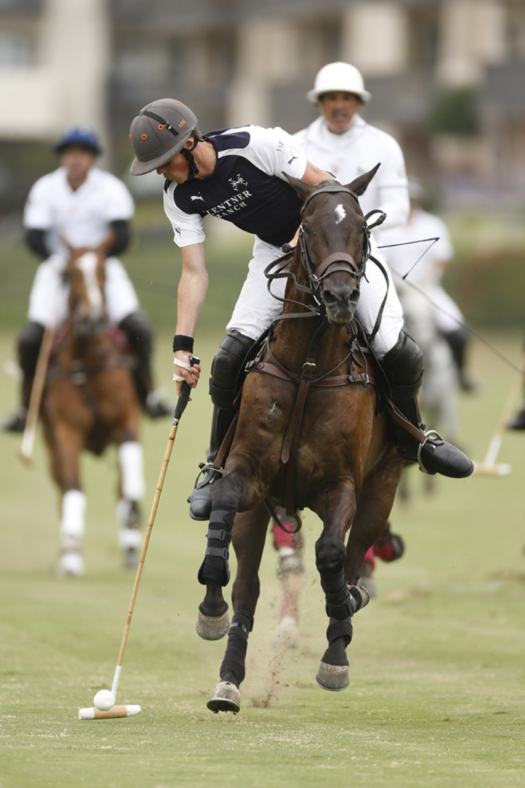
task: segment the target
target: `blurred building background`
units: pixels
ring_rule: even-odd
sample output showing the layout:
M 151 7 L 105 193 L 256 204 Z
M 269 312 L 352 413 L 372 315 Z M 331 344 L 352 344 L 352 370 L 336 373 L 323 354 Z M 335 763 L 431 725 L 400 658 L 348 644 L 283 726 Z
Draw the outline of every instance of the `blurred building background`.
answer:
M 130 158 L 127 134 L 131 118 L 148 101 L 165 96 L 177 97 L 193 106 L 203 130 L 246 123 L 282 126 L 293 133 L 315 118 L 316 110 L 304 99 L 318 69 L 327 62 L 343 59 L 360 67 L 373 98 L 364 113 L 366 119 L 392 133 L 402 145 L 410 170 L 435 183 L 445 205 L 498 204 L 525 205 L 525 0 L 322 0 L 169 0 L 0 0 L 0 92 L 3 110 L 0 116 L 0 200 L 12 206 L 23 200 L 29 185 L 40 173 L 39 156 L 66 126 L 77 122 L 92 125 L 102 134 L 109 156 L 108 164 L 123 173 Z

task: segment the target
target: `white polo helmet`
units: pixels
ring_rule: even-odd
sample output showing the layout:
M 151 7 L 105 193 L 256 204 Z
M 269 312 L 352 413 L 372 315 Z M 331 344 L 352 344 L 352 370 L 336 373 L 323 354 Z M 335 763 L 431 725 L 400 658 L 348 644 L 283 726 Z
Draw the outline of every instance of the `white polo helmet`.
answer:
M 314 88 L 307 93 L 307 99 L 313 104 L 317 104 L 319 96 L 328 92 L 339 91 L 357 94 L 365 104 L 370 100 L 371 94 L 365 90 L 363 78 L 359 70 L 355 67 L 347 63 L 341 62 L 336 62 L 325 65 L 318 73 L 315 80 Z

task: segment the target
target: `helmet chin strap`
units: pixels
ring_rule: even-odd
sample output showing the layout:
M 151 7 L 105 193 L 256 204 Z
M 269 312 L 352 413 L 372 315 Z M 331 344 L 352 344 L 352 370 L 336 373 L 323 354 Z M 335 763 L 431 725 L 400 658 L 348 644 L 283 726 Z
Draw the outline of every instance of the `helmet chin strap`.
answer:
M 200 139 L 195 138 L 193 146 L 189 149 L 183 147 L 182 151 L 189 165 L 188 181 L 194 178 L 199 172 L 199 170 L 196 164 L 192 151 L 194 151 Z

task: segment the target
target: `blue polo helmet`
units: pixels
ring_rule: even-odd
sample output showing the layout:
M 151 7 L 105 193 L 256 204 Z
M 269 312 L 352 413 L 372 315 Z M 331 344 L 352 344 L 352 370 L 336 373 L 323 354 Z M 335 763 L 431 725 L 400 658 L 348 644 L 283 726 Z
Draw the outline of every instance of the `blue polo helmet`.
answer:
M 63 151 L 70 146 L 80 146 L 84 147 L 92 152 L 97 156 L 101 155 L 102 151 L 97 135 L 92 129 L 82 126 L 75 126 L 67 129 L 64 133 L 55 147 L 55 152 L 60 155 Z

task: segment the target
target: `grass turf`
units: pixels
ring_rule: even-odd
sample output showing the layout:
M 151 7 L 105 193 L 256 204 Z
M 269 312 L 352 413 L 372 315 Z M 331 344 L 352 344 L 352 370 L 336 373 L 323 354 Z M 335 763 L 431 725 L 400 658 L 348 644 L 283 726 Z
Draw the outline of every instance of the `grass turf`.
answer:
M 315 673 L 325 646 L 326 617 L 312 549 L 320 524 L 310 512 L 305 519 L 307 583 L 302 596 L 301 635 L 298 648 L 284 653 L 272 646 L 280 597 L 275 555 L 269 542 L 261 570 L 263 590 L 248 653 L 248 675 L 242 687 L 242 710 L 239 716 L 212 715 L 204 706 L 217 679 L 225 642 L 205 643 L 194 632 L 197 608 L 203 594 L 195 575 L 203 555 L 206 524 L 189 521 L 185 499 L 206 446 L 210 408 L 204 380 L 181 422 L 156 521 L 132 623 L 118 701 L 142 704 L 143 713 L 129 719 L 82 723 L 76 719 L 78 706 L 90 706 L 95 692 L 111 684 L 134 577 L 120 570 L 115 523 L 116 455 L 82 461 L 87 499 L 86 578 L 70 583 L 54 578 L 58 528 L 57 495 L 48 476 L 43 446 L 39 439 L 34 469 L 26 470 L 15 458 L 16 438 L 3 435 L 0 485 L 0 788 L 36 788 L 81 786 L 218 788 L 240 785 L 296 788 L 324 785 L 383 788 L 523 786 L 525 780 L 524 665 L 525 632 L 523 610 L 525 588 L 523 459 L 525 434 L 507 434 L 500 459 L 514 465 L 511 476 L 499 479 L 475 477 L 464 481 L 438 479 L 433 495 L 422 495 L 423 476 L 411 471 L 412 501 L 395 506 L 392 528 L 404 536 L 408 550 L 400 562 L 378 566 L 379 597 L 354 620 L 354 641 L 349 648 L 351 685 L 344 693 L 325 693 L 315 685 Z M 482 460 L 513 375 L 478 344 L 474 369 L 484 386 L 480 396 L 462 399 L 462 431 L 465 444 L 475 458 Z M 143 513 L 148 514 L 169 431 L 169 421 L 143 424 L 148 486 Z M 202 337 L 199 348 L 207 375 L 218 337 Z M 3 374 L 0 403 L 3 411 L 15 395 L 15 385 Z M 515 360 L 520 357 L 517 338 L 499 340 L 498 346 Z M 167 382 L 172 361 L 167 338 L 159 374 Z M 1 361 L 11 356 L 11 336 L 0 337 Z

